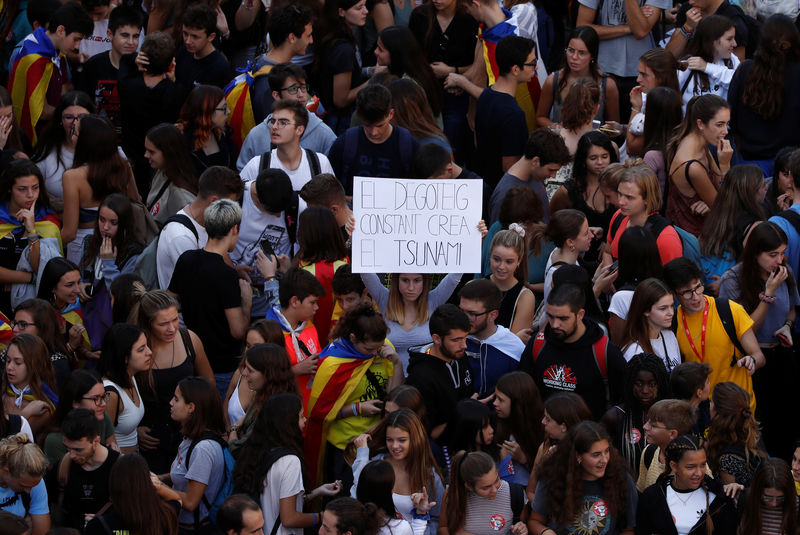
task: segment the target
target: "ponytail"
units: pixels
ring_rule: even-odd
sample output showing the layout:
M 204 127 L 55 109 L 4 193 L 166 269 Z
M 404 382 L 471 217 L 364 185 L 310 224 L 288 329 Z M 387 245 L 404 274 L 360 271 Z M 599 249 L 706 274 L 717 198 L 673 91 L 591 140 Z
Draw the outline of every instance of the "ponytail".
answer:
M 341 534 L 349 531 L 354 535 L 376 535 L 387 522 L 387 521 L 381 509 L 372 502 L 364 504 L 353 498 L 349 497 L 342 497 L 334 500 L 327 504 L 325 510 L 330 512 L 336 516 L 336 531 Z
M 474 486 L 475 482 L 496 467 L 493 460 L 487 453 L 478 451 L 470 452 L 461 451 L 454 458 L 451 465 L 451 472 L 450 483 L 446 491 L 445 498 L 447 505 L 444 513 L 447 523 L 447 528 L 450 533 L 456 533 L 463 527 L 466 517 L 468 486 Z

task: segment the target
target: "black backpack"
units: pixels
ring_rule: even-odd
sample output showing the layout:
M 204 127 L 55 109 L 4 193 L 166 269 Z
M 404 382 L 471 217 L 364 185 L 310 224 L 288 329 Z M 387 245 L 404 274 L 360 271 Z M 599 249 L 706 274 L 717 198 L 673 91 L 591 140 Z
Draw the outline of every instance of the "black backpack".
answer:
M 296 453 L 290 450 L 283 448 L 277 448 L 270 451 L 259 468 L 256 480 L 260 481 L 264 479 L 271 468 L 277 461 L 285 456 L 292 455 L 296 455 Z M 277 532 L 281 524 L 280 513 L 271 529 L 270 535 L 275 535 Z M 260 494 L 256 493 L 249 493 L 249 496 L 257 503 L 261 504 Z M 241 489 L 235 487 L 234 492 L 241 492 Z

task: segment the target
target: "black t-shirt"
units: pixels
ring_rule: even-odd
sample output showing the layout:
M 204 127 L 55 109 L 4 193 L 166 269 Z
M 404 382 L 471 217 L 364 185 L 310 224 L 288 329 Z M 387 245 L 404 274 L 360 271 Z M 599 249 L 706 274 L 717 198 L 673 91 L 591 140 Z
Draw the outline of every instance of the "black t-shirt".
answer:
M 503 175 L 502 162 L 502 156 L 513 156 L 522 157 L 528 136 L 528 129 L 524 113 L 513 96 L 496 91 L 489 87 L 482 92 L 477 102 L 476 111 L 475 128 L 480 167 L 477 171 L 492 187 L 497 184 Z
M 474 58 L 474 52 L 478 30 L 478 22 L 469 14 L 460 12 L 456 13 L 443 33 L 434 16 L 427 47 L 425 46 L 426 36 L 429 30 L 429 12 L 435 8 L 430 4 L 425 4 L 417 7 L 411 13 L 408 26 L 424 51 L 429 62 L 442 62 L 448 65 L 461 67 L 471 65 Z
M 177 261 L 168 289 L 179 296 L 183 316 L 186 326 L 200 337 L 214 373 L 228 373 L 236 368 L 241 345 L 231 334 L 225 310 L 242 306 L 237 271 L 225 263 L 221 255 L 200 249 L 183 252 Z
M 149 87 L 145 84 L 143 76 L 135 65 L 135 53 L 121 57 L 118 81 L 122 122 L 122 133 L 123 149 L 128 158 L 133 162 L 138 184 L 149 184 L 150 167 L 143 155 L 144 138 L 149 129 L 161 123 L 175 123 L 185 99 L 190 89 L 165 78 L 153 87 Z M 147 192 L 140 189 L 140 193 L 145 196 Z
M 78 529 L 82 529 L 84 525 L 84 514 L 96 514 L 109 500 L 109 479 L 111 470 L 120 455 L 120 453 L 109 448 L 107 460 L 95 470 L 87 471 L 74 462 L 70 463 L 67 482 L 64 491 L 64 509 L 66 513 L 66 519 L 68 526 Z M 56 478 L 59 464 L 57 462 L 52 469 Z
M 91 96 L 99 114 L 108 118 L 114 126 L 119 136 L 122 130 L 122 121 L 118 88 L 118 69 L 113 66 L 110 59 L 110 52 L 103 52 L 91 57 L 84 65 L 82 71 L 75 81 L 77 88 Z
M 319 78 L 320 82 L 319 95 L 323 105 L 328 111 L 345 112 L 336 107 L 333 102 L 333 79 L 335 75 L 350 72 L 351 76 L 350 89 L 354 88 L 362 83 L 361 67 L 357 58 L 355 45 L 348 41 L 343 39 L 334 42 L 328 50 L 322 52 L 322 58 Z M 352 106 L 346 109 L 350 110 Z
M 737 46 L 746 47 L 748 42 L 749 34 L 747 26 L 745 22 L 743 13 L 739 10 L 727 0 L 723 0 L 720 6 L 714 14 L 728 18 L 733 22 L 735 29 L 735 39 Z M 676 17 L 676 28 L 682 27 L 686 21 L 686 13 L 691 7 L 690 2 L 684 2 L 680 7 Z
M 176 81 L 188 87 L 203 84 L 212 85 L 223 88 L 231 81 L 232 77 L 230 65 L 225 57 L 217 50 L 200 59 L 195 59 L 193 55 L 185 50 L 185 46 L 181 46 L 175 56 L 176 63 L 175 70 Z
M 350 162 L 345 161 L 344 149 L 348 131 L 340 136 L 332 145 L 328 155 L 329 160 L 336 175 L 343 184 L 347 194 L 351 196 L 353 185 L 352 181 L 354 176 L 408 178 L 412 177 L 410 167 L 419 145 L 406 129 L 394 125 L 391 136 L 384 143 L 376 144 L 368 140 L 362 127 L 351 127 L 358 130 L 358 141 L 354 156 Z M 402 154 L 401 141 L 401 135 L 408 136 L 405 145 L 410 147 L 410 154 Z

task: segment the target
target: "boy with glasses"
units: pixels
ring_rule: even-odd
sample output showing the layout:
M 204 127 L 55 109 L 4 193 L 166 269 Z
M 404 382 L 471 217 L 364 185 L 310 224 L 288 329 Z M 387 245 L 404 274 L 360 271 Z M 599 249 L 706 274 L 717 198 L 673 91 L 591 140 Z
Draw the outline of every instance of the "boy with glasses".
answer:
M 499 288 L 488 279 L 476 279 L 467 283 L 459 293 L 461 310 L 466 313 L 470 321 L 470 330 L 467 339 L 466 354 L 473 372 L 474 388 L 481 400 L 494 392 L 496 382 L 503 374 L 517 370 L 525 344 L 506 327 L 495 324 L 502 298 Z
M 736 383 L 749 393 L 751 410 L 755 411 L 756 402 L 751 375 L 766 362 L 752 329 L 753 321 L 740 304 L 728 300 L 730 312 L 730 328 L 735 331 L 736 341 L 747 354 L 742 354 L 728 334 L 723 321 L 723 316 L 718 307 L 718 300 L 703 295 L 702 272 L 692 261 L 682 256 L 668 262 L 663 268 L 663 279 L 674 293 L 680 304 L 676 313 L 678 328 L 676 334 L 681 352 L 687 362 L 707 363 L 711 369 L 709 379 L 711 391 L 717 383 L 729 381 Z

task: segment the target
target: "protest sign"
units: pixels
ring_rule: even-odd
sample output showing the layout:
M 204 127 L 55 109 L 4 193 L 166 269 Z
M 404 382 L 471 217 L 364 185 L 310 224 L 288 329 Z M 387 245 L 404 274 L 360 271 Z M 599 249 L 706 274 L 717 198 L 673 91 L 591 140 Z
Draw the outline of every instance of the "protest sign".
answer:
M 421 180 L 386 178 L 354 177 L 353 204 L 355 227 L 352 238 L 352 269 L 354 273 L 372 272 L 383 273 L 469 273 L 481 272 L 481 238 L 477 227 L 482 211 L 482 180 Z

